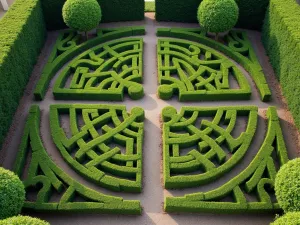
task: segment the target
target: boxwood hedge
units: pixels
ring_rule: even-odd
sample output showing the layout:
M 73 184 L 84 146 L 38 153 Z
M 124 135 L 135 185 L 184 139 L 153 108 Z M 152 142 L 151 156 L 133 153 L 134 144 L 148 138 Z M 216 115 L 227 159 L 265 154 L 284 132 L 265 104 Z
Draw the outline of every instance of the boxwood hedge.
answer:
M 275 71 L 277 77 L 281 85 L 283 93 L 286 98 L 289 108 L 293 115 L 297 126 L 300 127 L 300 117 L 299 110 L 300 100 L 298 96 L 300 95 L 300 81 L 299 77 L 300 71 L 299 63 L 300 47 L 300 33 L 299 29 L 300 25 L 300 7 L 295 0 L 271 0 L 266 16 L 262 32 L 263 42 L 272 65 Z
M 45 41 L 46 31 L 40 0 L 16 0 L 9 10 L 0 21 L 0 97 L 0 146 L 1 146 L 5 136 L 10 126 L 14 114 L 29 78 L 40 51 Z
M 103 13 L 102 22 L 126 21 L 143 20 L 144 16 L 144 9 L 145 5 L 144 0 L 97 0 L 101 7 Z M 52 30 L 59 29 L 67 27 L 66 26 L 63 21 L 62 14 L 62 8 L 65 0 L 41 0 L 45 19 L 47 25 L 47 29 Z
M 202 0 L 156 0 L 156 19 L 159 21 L 189 22 L 197 22 L 197 9 L 199 5 Z M 247 28 L 252 29 L 260 29 L 265 15 L 265 12 L 269 2 L 269 0 L 236 0 L 240 10 L 240 15 L 237 27 Z

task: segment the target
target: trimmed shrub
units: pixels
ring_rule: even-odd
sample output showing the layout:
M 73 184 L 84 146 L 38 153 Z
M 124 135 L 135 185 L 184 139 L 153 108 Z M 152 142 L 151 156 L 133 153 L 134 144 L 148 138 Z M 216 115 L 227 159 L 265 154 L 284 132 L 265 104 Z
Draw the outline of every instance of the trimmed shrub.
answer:
M 234 0 L 221 0 L 217 1 L 213 0 L 204 0 L 199 6 L 197 15 L 199 24 L 203 27 L 206 31 L 216 33 L 224 32 L 232 29 L 236 24 L 238 19 L 239 13 L 239 9 L 237 5 Z
M 272 223 L 269 225 L 300 225 L 300 212 L 290 212 L 283 216 L 278 218 Z
M 276 177 L 275 182 L 275 191 L 278 202 L 282 209 L 286 212 L 291 212 L 300 211 L 300 158 L 295 159 L 290 161 L 281 168 Z
M 161 21 L 187 22 L 197 22 L 197 9 L 202 0 L 156 0 L 156 20 Z M 266 9 L 269 3 L 269 0 L 236 0 L 240 10 L 239 18 L 238 22 L 236 26 L 238 27 L 252 29 L 256 29 L 260 30 L 265 16 Z
M 130 21 L 143 20 L 144 18 L 144 12 L 145 4 L 144 0 L 97 0 L 97 1 L 101 7 L 103 15 L 102 22 Z M 47 27 L 48 30 L 52 30 L 61 29 L 66 27 L 62 17 L 62 10 L 65 0 L 41 0 L 44 14 Z
M 69 27 L 78 31 L 84 31 L 86 32 L 91 30 L 98 26 L 101 20 L 102 14 L 101 9 L 99 5 L 96 0 L 67 0 L 64 5 L 63 8 L 63 17 L 64 21 L 67 25 Z
M 13 217 L 0 221 L 0 225 L 49 225 L 51 224 L 47 222 L 39 219 L 27 216 L 16 216 L 14 217 Z
M 38 56 L 45 40 L 46 32 L 40 0 L 16 0 L 5 15 L 0 21 L 0 97 L 0 147 L 2 144 L 5 136 L 11 124 L 14 114 L 27 83 Z
M 300 49 L 300 34 L 299 30 L 300 24 L 300 7 L 295 0 L 270 0 L 270 6 L 267 13 L 263 28 L 262 37 L 265 48 L 276 75 L 281 85 L 283 93 L 287 101 L 290 110 L 294 117 L 296 126 L 300 129 L 300 116 L 299 112 L 300 98 L 296 96 L 300 96 L 300 81 L 299 77 L 300 71 L 299 61 Z
M 24 186 L 22 182 L 17 175 L 10 171 L 0 167 L 0 209 L 1 207 L 0 215 L 0 219 L 4 219 L 9 217 L 14 216 L 21 212 L 21 210 L 25 200 L 25 190 Z

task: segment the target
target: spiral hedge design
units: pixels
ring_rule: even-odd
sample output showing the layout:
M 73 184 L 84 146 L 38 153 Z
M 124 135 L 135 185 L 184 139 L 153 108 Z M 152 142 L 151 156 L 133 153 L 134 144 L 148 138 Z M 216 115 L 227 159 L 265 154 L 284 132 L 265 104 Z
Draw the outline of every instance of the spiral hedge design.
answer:
M 144 110 L 137 107 L 133 108 L 130 113 L 126 113 L 126 107 L 113 105 L 52 105 L 50 108 L 50 120 L 52 136 L 55 143 L 65 161 L 80 174 L 102 186 L 115 191 L 140 192 L 142 187 L 142 159 Z M 62 127 L 61 117 L 68 116 L 67 121 L 70 125 L 70 131 Z M 123 153 L 120 149 L 124 149 Z
M 254 112 L 249 120 L 247 129 L 256 123 L 255 108 L 222 108 L 218 109 L 214 108 L 197 108 L 185 107 L 179 114 L 172 108 L 166 108 L 163 113 L 164 124 L 164 170 L 167 187 L 177 188 L 198 186 L 205 182 L 212 182 L 225 170 L 238 165 L 239 161 L 234 159 L 239 154 L 237 147 L 242 139 L 243 135 L 236 139 L 233 139 L 228 132 L 234 124 L 234 117 L 240 113 L 247 114 Z M 265 139 L 258 152 L 247 168 L 224 184 L 215 189 L 205 192 L 200 192 L 186 195 L 182 197 L 167 197 L 165 201 L 165 210 L 168 212 L 209 212 L 213 213 L 272 212 L 281 210 L 278 203 L 274 201 L 272 197 L 274 190 L 274 182 L 278 167 L 284 164 L 288 161 L 288 156 L 276 110 L 274 107 L 270 107 L 267 112 L 268 122 L 268 128 Z M 216 159 L 220 159 L 219 154 L 225 154 L 220 150 L 219 145 L 226 140 L 230 152 L 235 151 L 228 161 L 217 167 L 216 164 L 210 161 L 211 156 L 216 155 Z M 204 172 L 198 172 L 199 175 L 183 175 L 173 178 L 168 176 L 172 170 L 183 174 L 187 172 L 193 171 L 198 168 L 202 168 Z M 200 129 L 192 125 L 196 118 L 201 112 L 203 116 L 212 116 L 213 122 L 211 123 L 206 120 L 201 120 Z M 192 150 L 185 155 L 180 155 L 180 146 L 196 146 L 199 150 Z M 218 119 L 225 112 L 225 123 L 228 129 L 223 129 L 217 125 Z M 255 126 L 252 126 L 252 131 L 248 130 L 244 133 L 244 142 L 251 141 L 251 132 L 255 132 Z M 177 134 L 181 129 L 185 129 L 186 133 Z M 251 195 L 255 196 L 255 201 L 248 199 Z M 170 156 L 170 150 L 172 146 L 172 156 Z M 210 135 L 215 132 L 214 136 Z

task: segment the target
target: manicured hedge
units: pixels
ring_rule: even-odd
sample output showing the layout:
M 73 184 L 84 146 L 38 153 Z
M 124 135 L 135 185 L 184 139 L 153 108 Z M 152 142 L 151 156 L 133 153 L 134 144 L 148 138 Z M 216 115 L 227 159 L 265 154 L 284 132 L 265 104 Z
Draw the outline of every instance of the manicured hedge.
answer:
M 275 107 L 269 107 L 267 112 L 268 122 L 268 127 L 265 138 L 255 157 L 245 169 L 226 183 L 214 189 L 204 192 L 198 192 L 180 197 L 166 197 L 164 205 L 165 212 L 207 212 L 216 214 L 223 213 L 253 213 L 276 212 L 280 211 L 279 203 L 277 203 L 271 198 L 273 191 L 264 187 L 268 186 L 273 189 L 274 182 L 277 171 L 276 165 L 283 166 L 288 160 L 287 150 L 286 148 L 279 120 Z M 257 201 L 249 201 L 246 197 L 244 193 L 252 194 L 256 196 Z M 227 197 L 232 197 L 234 201 L 223 201 Z M 176 117 L 175 117 L 170 121 L 176 121 Z M 278 157 L 273 157 L 274 154 Z
M 16 109 L 32 71 L 45 40 L 46 32 L 44 20 L 40 0 L 16 0 L 15 2 L 0 21 L 0 119 L 0 147 L 2 144 L 5 136 L 9 128 Z
M 23 216 L 19 215 L 21 216 L 16 216 L 3 220 L 0 221 L 0 225 L 49 225 L 51 224 L 43 220 L 40 220 L 40 219 L 27 216 Z
M 144 9 L 145 5 L 144 0 L 97 0 L 101 7 L 103 13 L 102 22 L 126 21 L 144 20 Z M 65 0 L 41 0 L 44 13 L 45 19 L 47 25 L 47 29 L 52 30 L 59 29 L 67 27 L 66 26 L 63 21 L 62 14 L 62 8 Z
M 156 0 L 156 19 L 159 21 L 189 22 L 197 22 L 197 10 L 199 5 L 202 0 Z M 269 0 L 236 0 L 240 10 L 240 15 L 237 27 L 247 28 L 252 29 L 260 29 L 264 18 L 266 9 L 269 2 Z
M 35 195 L 38 198 L 25 201 L 24 208 L 30 211 L 64 212 L 82 213 L 86 212 L 121 214 L 141 214 L 141 206 L 139 201 L 135 200 L 123 200 L 123 198 L 104 194 L 89 188 L 83 185 L 79 182 L 75 180 L 66 173 L 52 161 L 44 147 L 40 135 L 40 110 L 38 105 L 31 106 L 29 115 L 25 127 L 24 132 L 14 167 L 14 171 L 21 177 L 21 176 L 25 177 L 23 181 L 26 190 L 32 188 L 36 191 Z M 60 198 L 53 200 L 52 195 L 56 193 L 59 194 Z M 24 170 L 26 162 L 30 162 L 28 165 L 28 170 Z M 37 188 L 37 184 L 42 184 L 44 188 Z M 81 197 L 81 201 L 73 201 L 77 197 Z
M 294 0 L 271 0 L 266 16 L 262 32 L 263 42 L 271 63 L 275 71 L 277 77 L 281 85 L 283 93 L 287 101 L 289 108 L 293 115 L 297 126 L 300 127 L 300 116 L 299 112 L 300 100 L 300 64 L 299 66 L 300 58 L 300 15 L 300 5 Z

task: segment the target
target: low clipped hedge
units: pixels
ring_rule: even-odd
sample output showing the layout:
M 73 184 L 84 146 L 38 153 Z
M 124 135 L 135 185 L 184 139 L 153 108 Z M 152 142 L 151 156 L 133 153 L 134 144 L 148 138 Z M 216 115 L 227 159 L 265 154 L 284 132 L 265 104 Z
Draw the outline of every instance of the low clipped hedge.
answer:
M 283 93 L 287 101 L 289 108 L 293 115 L 298 128 L 300 128 L 300 116 L 299 112 L 300 98 L 300 81 L 299 77 L 300 73 L 299 61 L 300 49 L 300 33 L 299 29 L 300 25 L 300 5 L 294 0 L 271 0 L 266 16 L 262 32 L 262 37 L 264 45 L 270 61 L 275 71 L 275 73 L 281 85 Z
M 287 213 L 287 214 L 283 216 L 278 218 L 272 223 L 269 225 L 300 225 L 300 212 L 294 212 L 292 213 Z
M 42 10 L 41 3 L 39 0 L 16 0 L 15 2 L 0 21 L 0 107 L 0 147 L 2 144 L 5 136 L 11 124 L 13 116 L 17 107 L 24 90 L 41 49 L 45 41 L 46 31 Z
M 159 21 L 189 22 L 197 22 L 197 10 L 202 0 L 156 0 L 156 19 Z M 267 6 L 268 6 L 269 0 L 236 0 L 239 7 L 240 13 L 238 22 L 237 27 L 252 29 L 261 29 Z
M 49 225 L 51 224 L 47 222 L 39 219 L 27 216 L 16 216 L 14 217 L 13 217 L 0 221 L 0 225 Z
M 5 219 L 9 217 L 14 216 L 20 213 L 24 203 L 25 199 L 25 190 L 24 186 L 22 182 L 17 175 L 10 171 L 0 167 L 0 219 Z
M 144 18 L 144 12 L 145 4 L 144 0 L 97 0 L 101 7 L 103 13 L 102 18 L 102 22 L 128 21 L 143 20 Z M 52 30 L 65 28 L 66 26 L 63 20 L 62 15 L 62 8 L 65 0 L 40 0 L 42 3 L 47 29 Z

